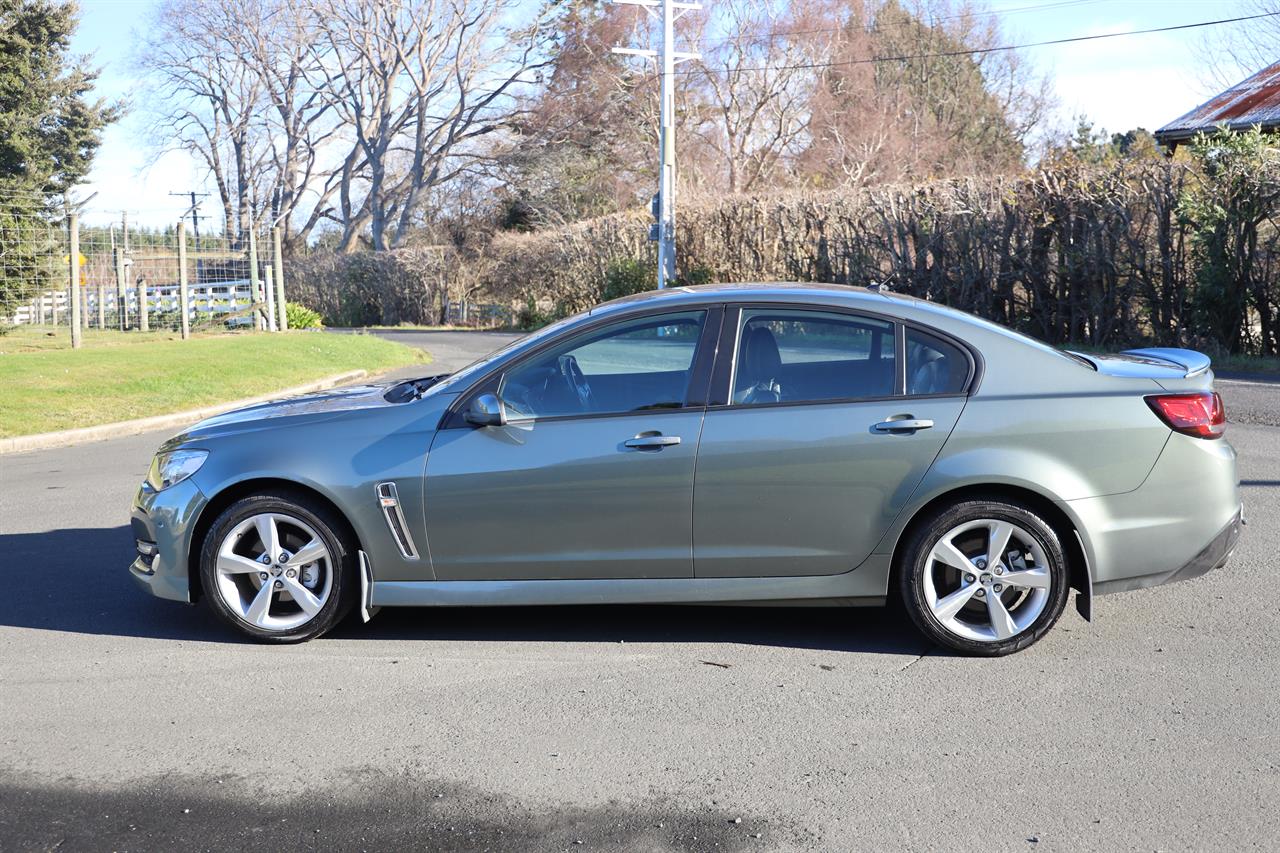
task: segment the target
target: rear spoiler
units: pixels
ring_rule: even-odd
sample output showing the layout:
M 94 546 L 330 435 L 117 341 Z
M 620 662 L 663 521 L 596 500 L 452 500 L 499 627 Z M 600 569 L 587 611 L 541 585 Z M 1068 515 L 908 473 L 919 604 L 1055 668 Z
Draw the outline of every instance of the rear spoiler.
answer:
M 1211 363 L 1209 356 L 1199 352 L 1185 349 L 1173 348 L 1146 348 L 1140 349 L 1125 350 L 1120 354 L 1167 362 L 1185 370 L 1185 378 L 1191 378 L 1207 372 Z

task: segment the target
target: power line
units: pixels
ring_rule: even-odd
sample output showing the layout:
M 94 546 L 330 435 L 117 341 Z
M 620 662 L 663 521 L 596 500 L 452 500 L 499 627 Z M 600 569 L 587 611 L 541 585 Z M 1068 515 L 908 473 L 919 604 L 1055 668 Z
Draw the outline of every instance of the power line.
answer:
M 888 62 L 898 62 L 922 59 L 982 55 L 1006 51 L 1083 42 L 1145 34 L 1160 33 L 1222 25 L 1266 18 L 1280 15 L 1279 11 L 1217 20 L 1084 36 L 1071 37 L 1018 44 L 927 53 L 909 54 L 830 62 L 741 67 L 724 69 L 706 69 L 707 73 L 725 74 L 742 72 L 816 69 Z M 674 72 L 680 74 L 698 73 L 694 70 Z

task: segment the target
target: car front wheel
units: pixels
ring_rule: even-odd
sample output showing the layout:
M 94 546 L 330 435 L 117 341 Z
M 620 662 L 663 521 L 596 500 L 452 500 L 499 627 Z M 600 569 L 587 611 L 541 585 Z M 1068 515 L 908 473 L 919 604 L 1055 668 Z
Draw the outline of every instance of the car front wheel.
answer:
M 281 493 L 250 496 L 239 500 L 222 512 L 211 526 L 202 548 L 200 571 L 205 594 L 216 613 L 231 626 L 257 640 L 278 643 L 300 642 L 323 635 L 345 615 L 352 603 L 355 550 L 350 546 L 342 524 L 328 508 L 308 496 Z
M 930 640 L 968 654 L 995 656 L 1008 654 L 1031 645 L 1046 633 L 1059 618 L 1068 596 L 1069 574 L 1062 546 L 1054 529 L 1030 508 L 1003 499 L 967 500 L 938 511 L 915 528 L 909 540 L 900 573 L 901 594 L 907 610 L 918 627 Z

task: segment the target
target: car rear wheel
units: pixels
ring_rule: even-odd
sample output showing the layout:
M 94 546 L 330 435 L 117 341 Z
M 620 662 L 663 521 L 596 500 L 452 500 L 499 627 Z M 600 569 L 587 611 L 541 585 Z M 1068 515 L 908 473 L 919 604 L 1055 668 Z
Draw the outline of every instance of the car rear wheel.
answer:
M 1030 508 L 1007 500 L 967 500 L 942 509 L 916 527 L 908 543 L 900 574 L 902 598 L 913 621 L 927 637 L 940 644 L 968 654 L 992 656 L 1005 655 L 1033 644 L 1053 626 L 1064 608 L 1069 589 L 1069 573 L 1063 550 L 1055 530 Z
M 200 571 L 206 596 L 219 616 L 233 627 L 259 641 L 280 643 L 299 642 L 323 635 L 352 607 L 355 550 L 349 543 L 344 527 L 327 507 L 305 496 L 284 493 L 250 496 L 237 501 L 220 514 L 211 527 L 202 548 Z

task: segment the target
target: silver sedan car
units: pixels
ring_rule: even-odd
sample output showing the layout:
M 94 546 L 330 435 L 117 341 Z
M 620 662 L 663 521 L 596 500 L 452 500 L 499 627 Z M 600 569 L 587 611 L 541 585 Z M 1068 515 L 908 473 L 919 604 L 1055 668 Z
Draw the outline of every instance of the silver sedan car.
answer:
M 199 423 L 162 445 L 132 508 L 138 555 L 129 571 L 153 595 L 190 603 L 202 597 L 229 625 L 260 641 L 290 642 L 319 637 L 354 608 L 367 620 L 378 607 L 698 602 L 877 605 L 896 599 L 927 638 L 965 653 L 1000 656 L 1032 645 L 1057 622 L 1073 590 L 1080 615 L 1090 619 L 1093 596 L 1198 576 L 1226 562 L 1243 524 L 1233 449 L 1223 438 L 1226 417 L 1205 356 L 1188 350 L 1150 349 L 1105 356 L 1066 353 L 965 313 L 892 293 L 837 286 L 768 284 L 679 288 L 618 300 L 547 327 L 452 375 L 344 389 L 247 408 Z

